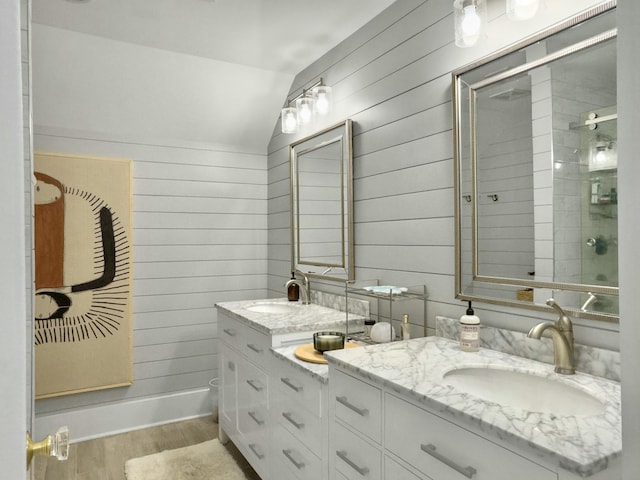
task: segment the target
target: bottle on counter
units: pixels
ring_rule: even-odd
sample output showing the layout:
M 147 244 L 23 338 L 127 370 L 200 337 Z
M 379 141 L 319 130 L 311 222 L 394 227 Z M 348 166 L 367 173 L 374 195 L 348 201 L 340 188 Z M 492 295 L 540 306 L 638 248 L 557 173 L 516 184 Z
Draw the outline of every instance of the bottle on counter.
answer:
M 411 339 L 410 334 L 409 315 L 405 313 L 402 317 L 401 334 L 402 332 L 402 340 L 407 340 Z
M 475 315 L 471 305 L 471 301 L 468 302 L 468 308 L 465 315 L 460 318 L 460 349 L 467 352 L 474 352 L 479 350 L 479 337 L 480 321 L 479 317 Z
M 296 283 L 291 283 L 288 285 L 287 292 L 287 297 L 289 301 L 298 301 L 299 299 L 299 285 Z M 295 280 L 295 272 L 292 272 L 291 280 Z

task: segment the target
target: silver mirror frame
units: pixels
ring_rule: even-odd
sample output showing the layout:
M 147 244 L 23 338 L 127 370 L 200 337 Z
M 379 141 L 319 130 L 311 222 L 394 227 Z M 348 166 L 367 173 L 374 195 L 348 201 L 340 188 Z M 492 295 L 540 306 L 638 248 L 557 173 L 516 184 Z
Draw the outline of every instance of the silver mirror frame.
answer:
M 342 282 L 355 280 L 353 210 L 353 166 L 352 119 L 347 119 L 321 130 L 290 144 L 290 201 L 291 223 L 291 271 L 301 271 L 308 277 Z M 299 262 L 299 224 L 297 202 L 299 198 L 297 179 L 297 159 L 298 155 L 315 150 L 336 141 L 341 141 L 343 154 L 342 163 L 344 184 L 342 194 L 343 201 L 342 222 L 342 261 L 338 263 L 306 262 Z M 322 139 L 329 136 L 330 140 Z
M 465 293 L 463 283 L 461 205 L 462 195 L 470 192 L 462 192 L 461 185 L 462 139 L 462 110 L 461 106 L 463 82 L 461 78 L 467 72 L 538 42 L 616 7 L 617 0 L 608 0 L 579 14 L 497 52 L 465 66 L 452 72 L 453 142 L 454 166 L 455 260 L 455 295 L 456 299 L 543 311 L 550 311 L 548 306 L 527 301 L 515 300 Z M 484 276 L 478 274 L 478 257 L 476 237 L 477 225 L 476 158 L 477 154 L 474 135 L 475 129 L 471 125 L 471 195 L 465 195 L 465 201 L 471 202 L 472 234 L 472 282 L 479 282 L 485 286 L 496 285 L 529 288 L 545 288 L 560 291 L 569 291 L 619 296 L 619 288 L 609 286 L 533 281 L 511 278 Z M 515 67 L 469 85 L 471 96 L 475 95 L 475 88 L 479 88 L 501 79 L 524 72 L 534 67 L 557 59 L 617 36 L 617 29 L 605 32 L 549 55 L 540 60 Z M 615 314 L 587 311 L 580 309 L 567 309 L 571 316 L 613 322 L 619 322 L 619 316 Z M 471 100 L 470 107 L 472 118 L 474 105 Z

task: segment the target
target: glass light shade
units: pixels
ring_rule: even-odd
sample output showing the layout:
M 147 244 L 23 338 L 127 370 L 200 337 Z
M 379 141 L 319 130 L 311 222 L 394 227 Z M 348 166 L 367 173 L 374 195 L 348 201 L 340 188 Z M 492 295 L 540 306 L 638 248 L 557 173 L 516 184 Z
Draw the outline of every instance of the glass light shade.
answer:
M 298 114 L 296 108 L 292 107 L 287 107 L 282 109 L 281 116 L 281 127 L 282 133 L 289 134 L 297 132 L 298 128 Z
M 486 0 L 454 0 L 454 17 L 455 39 L 455 44 L 460 47 L 469 47 L 475 45 L 483 35 L 486 23 Z
M 304 96 L 296 100 L 296 107 L 298 111 L 298 123 L 301 125 L 305 125 L 309 124 L 313 121 L 314 117 L 314 102 L 313 98 L 308 96 Z
M 331 110 L 332 106 L 332 90 L 330 86 L 320 85 L 313 88 L 313 96 L 315 103 L 315 113 L 319 115 L 324 115 L 328 114 Z
M 525 20 L 533 18 L 537 12 L 539 7 L 539 0 L 506 0 L 506 12 L 508 17 L 512 20 Z

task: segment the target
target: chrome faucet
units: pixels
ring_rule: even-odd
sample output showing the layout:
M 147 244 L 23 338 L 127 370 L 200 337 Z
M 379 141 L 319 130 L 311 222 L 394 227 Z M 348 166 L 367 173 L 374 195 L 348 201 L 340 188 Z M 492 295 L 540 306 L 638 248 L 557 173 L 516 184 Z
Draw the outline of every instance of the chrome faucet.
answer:
M 294 272 L 303 277 L 302 281 L 296 278 L 289 279 L 285 284 L 285 288 L 287 288 L 293 284 L 297 284 L 300 288 L 302 299 L 302 303 L 306 305 L 310 304 L 310 283 L 308 277 L 303 273 L 297 270 Z
M 588 292 L 588 297 L 587 299 L 584 303 L 581 308 L 581 311 L 586 311 L 588 307 L 589 307 L 597 300 L 597 296 L 591 292 Z
M 545 330 L 549 330 L 553 342 L 554 354 L 555 372 L 561 374 L 575 374 L 575 369 L 573 353 L 574 347 L 573 327 L 571 320 L 553 298 L 547 300 L 546 304 L 554 309 L 559 314 L 559 318 L 555 323 L 549 322 L 542 322 L 534 326 L 528 333 L 528 338 L 540 339 L 542 334 Z

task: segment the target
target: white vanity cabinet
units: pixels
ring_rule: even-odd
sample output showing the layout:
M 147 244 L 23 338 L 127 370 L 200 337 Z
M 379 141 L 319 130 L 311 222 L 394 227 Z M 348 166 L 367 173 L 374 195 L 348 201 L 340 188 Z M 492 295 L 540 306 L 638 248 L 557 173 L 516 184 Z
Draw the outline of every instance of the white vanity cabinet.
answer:
M 293 351 L 295 345 L 311 341 L 313 331 L 324 329 L 314 324 L 272 329 L 273 334 L 252 327 L 256 322 L 244 321 L 218 309 L 218 333 L 220 342 L 219 363 L 220 386 L 219 393 L 219 424 L 221 441 L 230 438 L 262 479 L 327 480 L 328 470 L 326 455 L 328 440 L 326 365 L 324 365 L 324 381 L 293 366 L 287 361 L 277 359 L 271 349 L 284 346 Z M 343 315 L 338 316 L 343 323 Z
M 519 480 L 558 480 L 558 474 L 547 468 L 469 431 L 377 385 L 355 377 L 332 367 L 330 371 L 330 408 L 334 420 L 331 424 L 329 455 L 331 462 L 331 479 L 375 479 L 398 480 L 402 479 L 459 480 L 471 478 L 475 480 L 512 480 L 516 475 Z

